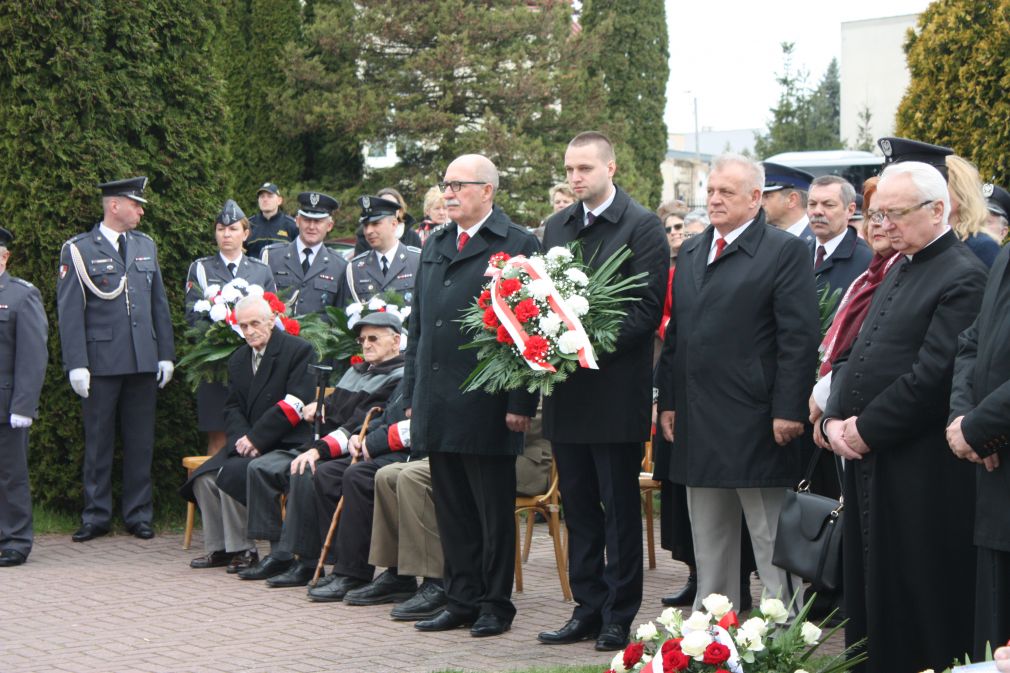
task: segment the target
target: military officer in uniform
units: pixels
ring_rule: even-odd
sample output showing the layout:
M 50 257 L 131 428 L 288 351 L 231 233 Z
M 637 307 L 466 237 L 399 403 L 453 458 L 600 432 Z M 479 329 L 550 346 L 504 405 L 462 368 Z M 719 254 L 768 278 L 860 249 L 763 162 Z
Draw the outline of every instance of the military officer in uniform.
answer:
M 333 227 L 332 212 L 340 206 L 335 199 L 327 195 L 315 192 L 303 192 L 298 195 L 299 209 L 296 220 L 299 232 L 296 240 L 289 244 L 275 244 L 264 249 L 262 259 L 269 265 L 279 292 L 285 301 L 294 303 L 294 314 L 299 316 L 319 312 L 328 306 L 343 307 L 347 302 L 344 296 L 343 286 L 347 262 L 339 253 L 326 247 L 323 240 Z
M 23 564 L 31 551 L 33 538 L 31 504 L 27 465 L 28 429 L 36 415 L 47 362 L 47 321 L 39 291 L 29 282 L 8 275 L 6 271 L 12 234 L 0 226 L 0 411 L 0 495 L 0 568 Z
M 365 303 L 374 296 L 382 294 L 390 289 L 402 295 L 407 304 L 411 304 L 416 276 L 420 262 L 421 249 L 403 244 L 396 236 L 398 203 L 379 196 L 363 196 L 358 199 L 361 210 L 360 223 L 370 250 L 355 256 L 347 267 L 345 282 L 346 293 L 350 301 Z
M 137 177 L 101 184 L 104 218 L 91 231 L 71 237 L 62 247 L 57 288 L 57 306 L 64 368 L 74 391 L 82 398 L 85 450 L 83 472 L 85 503 L 81 526 L 71 538 L 80 543 L 109 532 L 112 514 L 111 473 L 117 415 L 124 449 L 122 511 L 127 530 L 143 540 L 155 536 L 151 524 L 153 512 L 150 472 L 154 439 L 156 387 L 164 387 L 173 377 L 174 342 L 171 319 L 154 240 L 135 229 L 144 213 L 146 177 Z
M 282 210 L 283 198 L 276 184 L 269 182 L 264 182 L 257 191 L 257 198 L 260 211 L 249 220 L 251 232 L 246 245 L 247 255 L 259 259 L 264 248 L 275 243 L 290 243 L 298 234 L 298 228 L 294 219 Z
M 234 200 L 228 199 L 215 219 L 214 228 L 218 254 L 195 260 L 190 266 L 187 278 L 185 301 L 187 324 L 196 325 L 200 320 L 210 322 L 209 312 L 195 310 L 198 301 L 208 299 L 206 289 L 213 286 L 221 288 L 238 277 L 273 293 L 276 289 L 270 268 L 258 259 L 244 255 L 241 248 L 250 235 L 250 224 L 244 213 Z M 204 382 L 197 389 L 197 402 L 198 430 L 208 433 L 207 455 L 213 455 L 226 444 L 224 406 L 227 395 L 227 385 L 217 382 Z

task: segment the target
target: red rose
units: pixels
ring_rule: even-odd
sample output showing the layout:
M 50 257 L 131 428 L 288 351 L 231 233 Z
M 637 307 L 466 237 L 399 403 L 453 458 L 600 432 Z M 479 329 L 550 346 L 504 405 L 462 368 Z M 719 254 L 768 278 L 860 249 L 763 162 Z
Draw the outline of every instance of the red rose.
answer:
M 510 259 L 510 255 L 504 252 L 497 252 L 492 255 L 489 259 L 489 265 L 495 267 L 501 268 L 504 263 Z
M 363 357 L 359 355 L 353 355 L 350 359 L 350 363 L 351 365 L 355 365 L 363 363 L 364 361 Z
M 682 640 L 682 638 L 675 638 L 667 641 L 663 644 L 661 649 L 661 653 L 665 655 L 668 651 L 673 650 L 681 651 L 681 647 L 680 643 Z
M 539 316 L 540 310 L 533 299 L 528 298 L 522 301 L 516 306 L 514 310 L 516 317 L 520 322 L 524 323 L 533 318 Z
M 478 298 L 478 306 L 483 309 L 489 308 L 491 304 L 491 294 L 489 289 L 484 289 L 481 293 Z
M 499 327 L 499 321 L 492 307 L 487 307 L 484 312 L 483 321 L 485 328 L 492 331 Z
M 710 664 L 720 664 L 728 660 L 730 653 L 729 648 L 724 644 L 717 642 L 712 642 L 707 647 L 703 655 L 703 663 Z
M 623 665 L 626 670 L 629 670 L 641 660 L 644 650 L 644 644 L 639 642 L 628 645 L 623 654 Z
M 537 335 L 533 335 L 528 338 L 523 354 L 525 358 L 534 362 L 543 362 L 550 343 L 544 338 Z
M 503 279 L 499 284 L 499 291 L 500 295 L 506 297 L 511 295 L 521 289 L 521 283 L 517 278 Z
M 507 331 L 503 325 L 499 325 L 497 329 L 497 341 L 511 346 L 514 342 L 512 338 Z
M 664 671 L 681 671 L 687 669 L 691 662 L 691 658 L 678 647 L 664 651 L 663 656 L 663 665 Z

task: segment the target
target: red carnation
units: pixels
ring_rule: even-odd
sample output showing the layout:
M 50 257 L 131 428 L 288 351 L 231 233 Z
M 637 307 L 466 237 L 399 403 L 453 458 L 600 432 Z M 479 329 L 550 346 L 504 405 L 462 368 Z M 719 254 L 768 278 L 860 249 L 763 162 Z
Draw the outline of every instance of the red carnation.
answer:
M 521 289 L 521 283 L 517 278 L 503 279 L 498 286 L 500 295 L 506 297 L 513 294 Z
M 644 650 L 644 644 L 639 642 L 629 644 L 623 654 L 623 665 L 626 670 L 630 670 L 636 664 L 641 660 Z
M 550 344 L 546 339 L 538 335 L 533 335 L 528 338 L 523 354 L 525 358 L 534 362 L 543 362 Z
M 519 321 L 524 323 L 533 318 L 539 316 L 540 310 L 533 299 L 527 299 L 522 301 L 515 307 L 514 311 L 516 316 Z
M 487 307 L 484 312 L 483 321 L 485 328 L 492 331 L 499 327 L 499 321 L 492 307 Z
M 497 329 L 497 341 L 511 346 L 514 342 L 512 338 L 507 331 L 503 325 L 499 325 Z
M 272 311 L 279 314 L 284 314 L 286 311 L 286 306 L 279 300 L 276 299 L 268 303 Z
M 504 263 L 510 259 L 510 255 L 504 252 L 497 252 L 492 255 L 489 259 L 489 265 L 495 267 L 501 268 Z
M 710 664 L 720 664 L 728 660 L 730 653 L 729 648 L 724 644 L 717 642 L 711 642 L 706 648 L 703 654 L 703 663 Z
M 484 289 L 481 293 L 478 298 L 478 306 L 483 309 L 489 308 L 491 304 L 491 294 L 489 289 Z
M 265 300 L 269 303 L 271 303 L 278 300 L 277 295 L 271 292 L 264 292 L 262 296 L 264 300 Z
M 364 358 L 359 355 L 352 355 L 350 359 L 350 364 L 355 365 L 360 364 L 364 362 Z
M 663 665 L 664 671 L 681 671 L 687 669 L 691 662 L 691 658 L 682 651 L 679 647 L 664 651 L 663 658 Z
M 293 336 L 298 336 L 300 332 L 300 325 L 297 320 L 281 316 L 282 325 L 284 326 L 285 331 Z

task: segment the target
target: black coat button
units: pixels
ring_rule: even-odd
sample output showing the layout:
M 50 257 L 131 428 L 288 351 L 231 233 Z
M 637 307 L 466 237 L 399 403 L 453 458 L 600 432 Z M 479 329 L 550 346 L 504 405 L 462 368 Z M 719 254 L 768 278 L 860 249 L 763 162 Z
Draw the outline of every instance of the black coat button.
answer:
M 437 362 L 432 364 L 432 368 L 434 371 L 438 371 L 440 367 L 439 362 L 438 364 Z
M 439 318 L 434 323 L 436 327 L 441 327 L 443 324 L 443 320 Z

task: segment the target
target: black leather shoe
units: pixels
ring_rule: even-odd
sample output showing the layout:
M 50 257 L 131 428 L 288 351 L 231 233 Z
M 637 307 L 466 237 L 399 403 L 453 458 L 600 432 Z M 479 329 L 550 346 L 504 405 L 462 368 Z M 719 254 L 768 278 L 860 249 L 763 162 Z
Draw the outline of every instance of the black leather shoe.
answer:
M 351 590 L 367 584 L 364 580 L 345 576 L 333 575 L 333 579 L 327 580 L 325 578 L 318 584 L 308 590 L 308 599 L 314 602 L 337 602 L 342 601 L 347 592 Z
M 405 600 L 413 596 L 417 590 L 417 583 L 414 577 L 403 577 L 386 570 L 381 573 L 377 578 L 367 585 L 348 591 L 344 598 L 344 604 L 361 606 L 382 604 Z
M 615 624 L 603 626 L 595 643 L 595 649 L 598 651 L 615 651 L 620 650 L 626 647 L 629 641 L 629 629 L 623 626 Z
M 286 560 L 278 560 L 269 555 L 267 555 L 254 566 L 238 572 L 238 578 L 245 580 L 264 580 L 284 573 L 297 562 L 294 558 Z
M 235 574 L 241 571 L 254 566 L 259 562 L 258 551 L 254 548 L 233 555 L 229 564 L 226 570 L 227 574 Z
M 473 617 L 467 617 L 455 614 L 444 608 L 438 615 L 430 619 L 418 621 L 414 626 L 417 630 L 428 632 L 446 631 L 469 626 L 474 623 Z
M 26 560 L 26 555 L 18 551 L 11 549 L 6 549 L 0 552 L 0 567 L 11 567 L 24 564 Z
M 560 630 L 540 632 L 537 637 L 538 641 L 547 644 L 569 644 L 596 638 L 600 632 L 600 625 L 599 620 L 571 618 Z
M 691 572 L 684 587 L 677 593 L 663 598 L 661 600 L 662 605 L 669 607 L 692 605 L 696 597 L 697 591 L 697 576 L 695 572 Z
M 190 563 L 190 567 L 196 569 L 200 569 L 222 567 L 229 565 L 234 555 L 222 550 L 218 550 L 193 559 Z
M 393 608 L 390 615 L 393 620 L 402 621 L 418 621 L 432 618 L 440 614 L 447 604 L 447 597 L 443 587 L 433 582 L 425 581 L 413 596 Z
M 151 539 L 155 537 L 155 531 L 148 522 L 140 522 L 128 528 L 128 532 L 140 539 L 147 540 Z
M 108 534 L 108 529 L 91 523 L 84 523 L 72 536 L 72 541 L 77 542 L 84 542 Z
M 267 586 L 274 588 L 285 588 L 302 586 L 306 586 L 312 578 L 316 567 L 316 562 L 307 562 L 299 560 L 295 563 L 285 572 L 266 579 Z
M 479 616 L 470 629 L 471 636 L 476 637 L 484 637 L 500 635 L 511 629 L 511 620 L 507 621 L 497 615 L 486 613 Z

